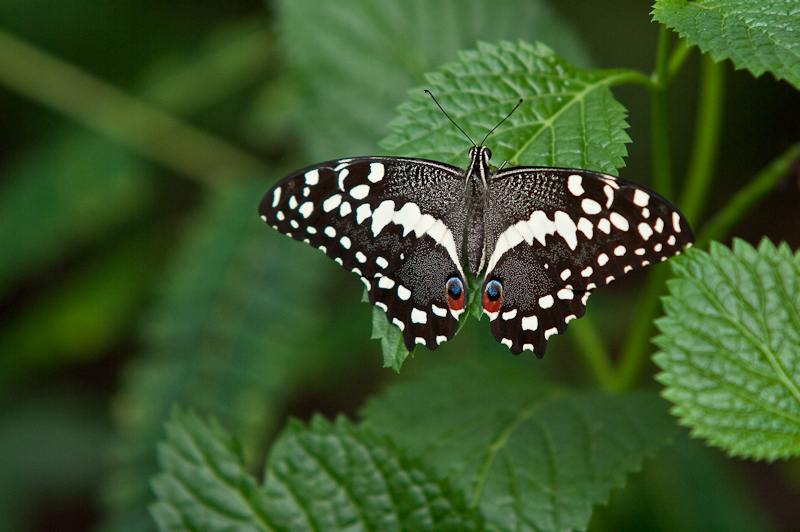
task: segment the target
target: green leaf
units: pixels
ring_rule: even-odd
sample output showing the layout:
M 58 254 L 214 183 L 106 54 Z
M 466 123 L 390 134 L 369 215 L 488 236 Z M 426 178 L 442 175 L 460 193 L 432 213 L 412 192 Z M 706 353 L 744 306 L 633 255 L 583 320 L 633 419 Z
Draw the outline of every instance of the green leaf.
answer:
M 661 333 L 654 341 L 663 350 L 653 358 L 664 371 L 657 378 L 666 385 L 663 395 L 676 404 L 672 410 L 682 424 L 692 428 L 693 435 L 704 438 L 734 455 L 772 460 L 800 454 L 800 298 L 800 255 L 793 255 L 786 244 L 777 247 L 765 239 L 757 249 L 737 239 L 732 250 L 712 241 L 709 253 L 693 249 L 672 263 L 677 278 L 669 283 L 670 295 L 664 299 L 666 316 L 656 321 Z
M 384 362 L 383 367 L 390 367 L 395 371 L 399 373 L 403 363 L 410 353 L 406 348 L 402 333 L 399 328 L 388 321 L 386 313 L 381 309 L 377 307 L 373 307 L 372 329 L 371 338 L 380 340 Z
M 308 98 L 297 118 L 310 162 L 338 157 L 375 153 L 375 143 L 388 133 L 386 125 L 393 116 L 396 106 L 406 98 L 408 89 L 423 83 L 423 75 L 440 65 L 456 59 L 458 50 L 473 49 L 477 40 L 492 41 L 514 39 L 539 40 L 545 42 L 578 64 L 586 65 L 590 62 L 578 35 L 545 0 L 461 0 L 457 2 L 434 0 L 340 0 L 336 2 L 320 2 L 316 0 L 281 0 L 277 5 L 279 27 L 288 58 Z
M 559 531 L 588 526 L 593 504 L 606 503 L 611 488 L 623 486 L 627 473 L 639 470 L 645 457 L 654 454 L 670 437 L 674 430 L 664 403 L 653 393 L 610 395 L 599 392 L 578 392 L 556 388 L 541 381 L 529 366 L 520 364 L 519 359 L 509 362 L 482 360 L 428 372 L 419 379 L 393 386 L 383 396 L 368 403 L 361 414 L 374 432 L 386 434 L 398 445 L 450 480 L 453 486 L 464 490 L 471 504 L 480 509 L 490 529 L 502 531 Z
M 152 479 L 152 487 L 159 500 L 151 506 L 151 512 L 162 530 L 271 530 L 262 520 L 261 509 L 265 503 L 255 480 L 244 468 L 244 461 L 240 446 L 236 440 L 227 435 L 217 423 L 204 424 L 197 416 L 175 409 L 171 421 L 166 425 L 167 439 L 158 446 L 159 461 L 163 472 Z
M 800 41 L 797 37 L 797 22 L 800 15 L 800 9 L 796 2 L 784 0 L 699 0 L 691 2 L 684 0 L 657 0 L 653 12 L 655 20 L 675 30 L 691 44 L 698 45 L 703 52 L 709 52 L 717 62 L 730 58 L 737 69 L 747 69 L 757 76 L 769 71 L 778 79 L 784 79 L 800 90 Z
M 581 69 L 569 63 L 543 44 L 502 42 L 498 44 L 479 43 L 477 50 L 459 53 L 461 61 L 446 65 L 427 77 L 427 85 L 456 123 L 471 133 L 476 143 L 506 116 L 522 97 L 523 103 L 488 140 L 497 161 L 507 161 L 513 165 L 533 165 L 582 168 L 612 173 L 624 165 L 625 143 L 630 140 L 626 133 L 625 108 L 612 97 L 610 87 L 627 73 L 619 70 L 608 71 Z M 399 107 L 400 116 L 389 124 L 394 134 L 382 142 L 382 146 L 392 154 L 427 158 L 461 165 L 466 161 L 465 138 L 421 89 L 412 91 L 412 100 Z
M 151 509 L 162 530 L 226 530 L 339 531 L 359 529 L 383 531 L 408 530 L 429 531 L 438 530 L 469 531 L 481 529 L 479 516 L 467 508 L 463 500 L 388 443 L 342 419 L 333 424 L 316 417 L 307 428 L 296 422 L 290 423 L 274 445 L 268 461 L 264 488 L 246 472 L 239 445 L 215 424 L 204 424 L 196 416 L 176 410 L 167 428 L 168 440 L 159 446 L 159 457 L 163 471 L 152 481 L 159 500 Z
M 324 374 L 330 380 L 362 360 L 354 354 L 344 361 L 325 350 L 327 337 L 332 335 L 326 323 L 325 287 L 331 283 L 327 272 L 338 272 L 334 265 L 329 265 L 320 254 L 267 228 L 256 216 L 256 203 L 267 187 L 262 184 L 239 184 L 216 189 L 198 212 L 172 262 L 160 280 L 156 303 L 143 319 L 143 355 L 126 371 L 115 411 L 118 431 L 112 474 L 103 491 L 109 511 L 109 529 L 133 530 L 134 514 L 149 520 L 144 507 L 151 499 L 146 481 L 155 470 L 155 444 L 172 405 L 178 403 L 212 414 L 236 430 L 249 456 L 253 457 L 276 427 L 293 392 L 313 375 Z

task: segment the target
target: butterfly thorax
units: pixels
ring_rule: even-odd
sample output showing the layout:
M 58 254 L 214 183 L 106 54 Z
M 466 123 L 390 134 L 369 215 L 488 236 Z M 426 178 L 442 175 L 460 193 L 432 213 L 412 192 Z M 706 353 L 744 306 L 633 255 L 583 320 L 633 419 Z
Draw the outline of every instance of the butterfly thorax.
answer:
M 465 260 L 465 270 L 468 270 L 473 278 L 477 278 L 478 274 L 482 271 L 485 264 L 485 243 L 484 218 L 488 180 L 491 174 L 488 162 L 491 153 L 489 149 L 483 146 L 476 146 L 470 149 L 470 163 L 466 171 L 465 194 L 466 210 L 467 214 L 463 242 L 463 256 Z

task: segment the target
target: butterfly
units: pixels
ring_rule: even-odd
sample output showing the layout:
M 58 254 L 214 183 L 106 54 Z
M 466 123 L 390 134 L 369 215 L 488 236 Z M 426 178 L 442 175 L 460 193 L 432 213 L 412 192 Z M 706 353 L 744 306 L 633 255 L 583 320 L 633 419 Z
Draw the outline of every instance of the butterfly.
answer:
M 543 167 L 517 167 L 494 169 L 490 166 L 491 150 L 483 142 L 469 148 L 469 164 L 466 169 L 435 161 L 415 158 L 372 156 L 337 159 L 300 169 L 283 178 L 266 193 L 258 209 L 262 219 L 280 232 L 318 248 L 343 267 L 359 275 L 368 290 L 370 300 L 401 330 L 408 351 L 420 344 L 432 350 L 453 337 L 470 299 L 466 275 L 483 280 L 480 294 L 484 313 L 490 317 L 492 335 L 515 354 L 530 350 L 541 359 L 550 336 L 564 332 L 569 322 L 583 316 L 591 292 L 632 270 L 668 259 L 693 242 L 693 231 L 678 209 L 652 190 L 620 178 L 590 170 Z

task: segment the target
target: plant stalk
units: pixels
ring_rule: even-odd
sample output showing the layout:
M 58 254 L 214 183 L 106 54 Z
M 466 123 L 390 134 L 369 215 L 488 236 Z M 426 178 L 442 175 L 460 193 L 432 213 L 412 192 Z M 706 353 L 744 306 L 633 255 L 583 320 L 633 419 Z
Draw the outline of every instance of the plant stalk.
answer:
M 0 29 L 0 83 L 33 101 L 49 108 L 123 145 L 179 174 L 202 181 L 215 182 L 225 177 L 266 171 L 266 167 L 258 158 L 126 93 L 118 88 Z

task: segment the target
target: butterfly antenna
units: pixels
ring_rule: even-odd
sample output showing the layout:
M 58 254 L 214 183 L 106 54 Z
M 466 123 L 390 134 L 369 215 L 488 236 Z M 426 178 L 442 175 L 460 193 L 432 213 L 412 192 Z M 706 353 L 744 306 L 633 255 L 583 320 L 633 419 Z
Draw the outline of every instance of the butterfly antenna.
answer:
M 514 108 L 495 126 L 488 132 L 481 142 L 481 145 L 483 145 L 488 137 L 517 110 L 524 100 L 521 97 L 518 102 Z
M 450 116 L 442 107 L 433 95 L 429 90 L 425 89 L 424 92 L 428 94 L 433 100 L 445 116 L 454 124 L 456 128 L 464 134 L 472 144 L 474 146 L 476 146 L 473 140 L 469 136 Z

